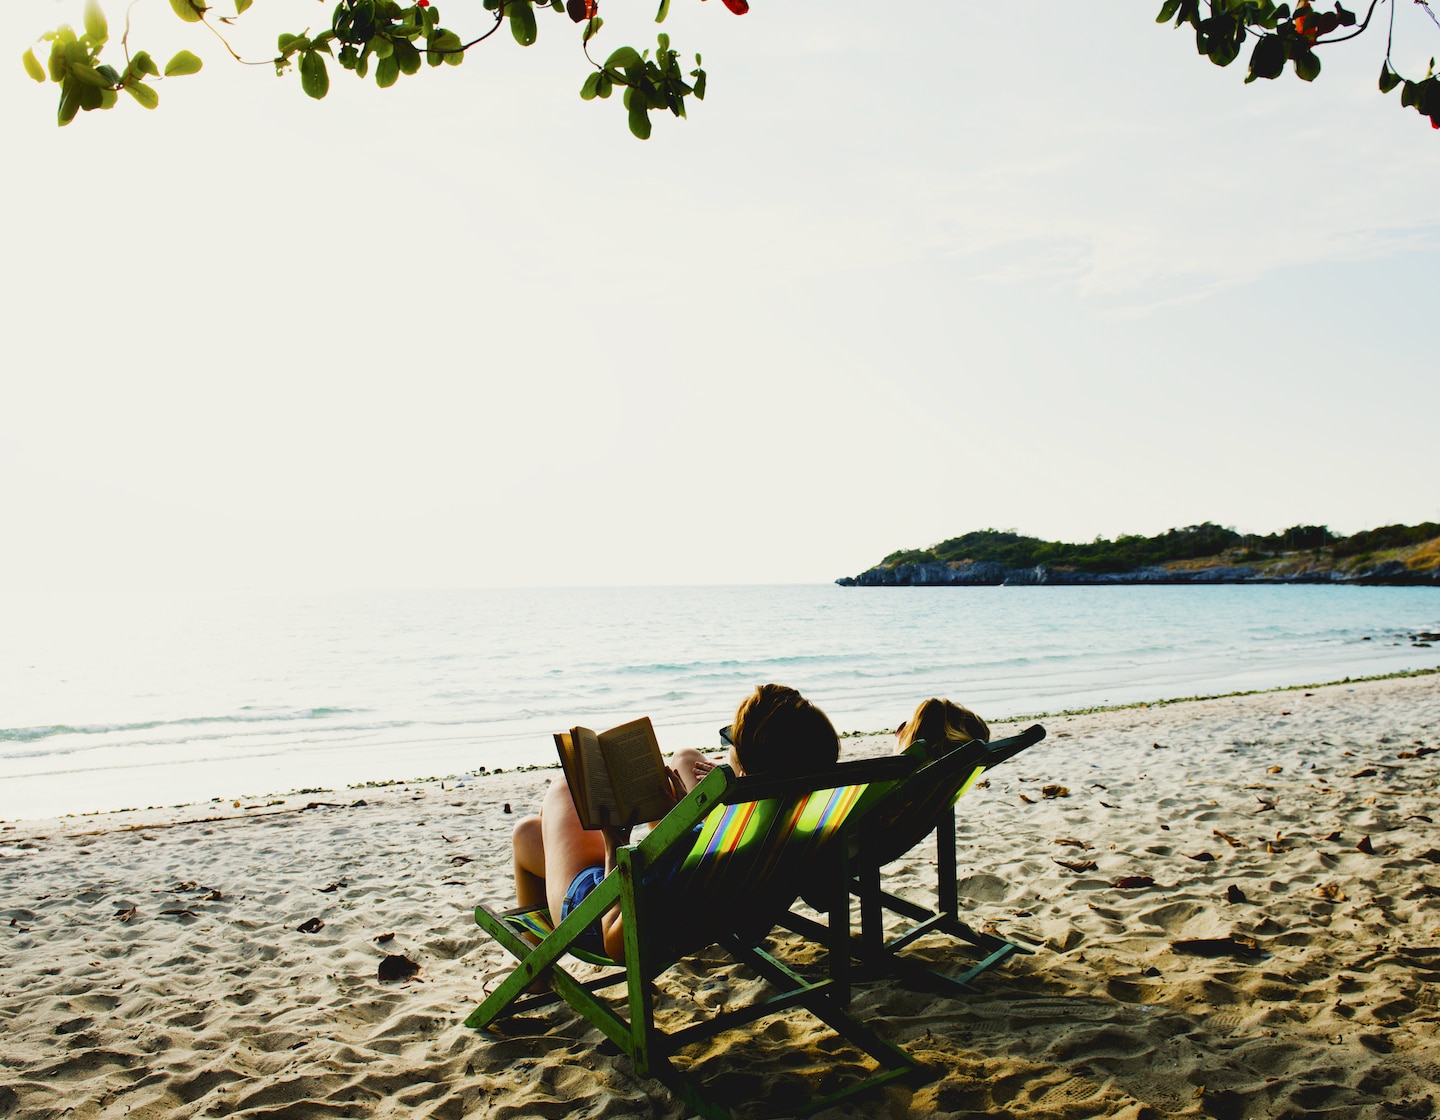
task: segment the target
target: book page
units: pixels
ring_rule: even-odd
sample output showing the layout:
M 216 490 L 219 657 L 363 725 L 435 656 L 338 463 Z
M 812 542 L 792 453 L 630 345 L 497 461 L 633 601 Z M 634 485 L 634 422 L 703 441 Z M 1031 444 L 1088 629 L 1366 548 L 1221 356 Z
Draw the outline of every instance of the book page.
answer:
M 616 822 L 620 816 L 619 808 L 598 736 L 588 728 L 574 727 L 570 734 L 577 758 L 580 786 L 571 785 L 571 791 L 583 828 L 594 829 L 607 821 Z
M 577 815 L 584 821 L 588 808 L 575 794 L 576 789 L 584 789 L 584 780 L 578 755 L 573 743 L 572 735 L 568 732 L 555 732 L 553 736 L 567 784 L 572 793 L 572 800 L 576 802 Z
M 664 764 L 650 719 L 646 717 L 605 731 L 599 738 L 619 812 L 619 823 L 632 824 L 659 819 L 670 809 L 672 800 L 666 795 L 667 784 Z

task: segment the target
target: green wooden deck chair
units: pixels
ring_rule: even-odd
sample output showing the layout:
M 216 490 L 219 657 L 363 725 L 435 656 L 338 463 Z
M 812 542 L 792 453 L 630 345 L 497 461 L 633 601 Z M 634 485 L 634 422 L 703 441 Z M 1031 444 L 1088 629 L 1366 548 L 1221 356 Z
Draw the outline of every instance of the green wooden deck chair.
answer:
M 831 960 L 831 975 L 843 990 L 847 988 L 851 954 L 857 955 L 867 974 L 888 973 L 953 992 L 973 994 L 972 980 L 1014 954 L 1032 952 L 1019 944 L 973 928 L 960 917 L 956 860 L 955 804 L 987 771 L 1045 738 L 1046 730 L 1036 723 L 1017 735 L 988 743 L 976 740 L 937 756 L 925 743 L 916 743 L 904 753 L 927 761 L 911 777 L 887 789 L 847 833 L 845 876 L 860 908 L 860 942 Z M 933 910 L 882 888 L 881 869 L 910 851 L 933 832 L 937 848 L 937 906 Z M 780 920 L 783 926 L 833 947 L 839 943 L 835 928 L 849 929 L 849 897 L 831 888 L 831 895 L 807 891 L 807 900 L 827 918 L 823 923 L 793 911 Z M 958 977 L 926 967 L 901 955 L 903 950 L 925 935 L 939 932 L 957 938 L 975 949 L 980 955 Z M 887 910 L 914 923 L 887 940 L 884 925 Z
M 482 905 L 474 911 L 477 923 L 519 961 L 513 970 L 464 1022 L 476 1028 L 561 997 L 630 1056 L 639 1074 L 659 1078 L 699 1116 L 724 1119 L 730 1112 L 670 1060 L 678 1050 L 719 1033 L 795 1007 L 803 1007 L 876 1063 L 878 1069 L 839 1091 L 812 1102 L 803 1115 L 917 1071 L 918 1063 L 845 1012 L 833 979 L 807 980 L 758 945 L 817 874 L 843 874 L 843 829 L 865 805 L 877 803 L 894 783 L 917 770 L 918 759 L 896 757 L 842 764 L 823 773 L 798 779 L 737 778 L 728 766 L 718 766 L 638 844 L 619 849 L 616 868 L 557 926 L 545 910 L 495 912 Z M 716 943 L 779 991 L 768 998 L 665 1033 L 653 1022 L 654 979 L 676 961 Z M 623 917 L 625 964 L 575 950 L 574 939 L 618 901 Z M 560 963 L 567 953 L 611 971 L 581 982 Z M 624 1006 L 595 994 L 624 984 Z M 841 919 L 833 933 L 839 946 L 849 942 L 848 924 Z M 525 995 L 536 980 L 548 980 L 551 993 Z

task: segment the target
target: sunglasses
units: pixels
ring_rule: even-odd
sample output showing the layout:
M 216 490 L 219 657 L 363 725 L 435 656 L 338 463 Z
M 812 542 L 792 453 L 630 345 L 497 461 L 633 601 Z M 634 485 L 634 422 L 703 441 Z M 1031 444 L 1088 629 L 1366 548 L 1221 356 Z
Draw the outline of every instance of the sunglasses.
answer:
M 719 729 L 719 736 L 722 744 L 728 747 L 733 747 L 732 730 L 732 725 L 727 725 Z

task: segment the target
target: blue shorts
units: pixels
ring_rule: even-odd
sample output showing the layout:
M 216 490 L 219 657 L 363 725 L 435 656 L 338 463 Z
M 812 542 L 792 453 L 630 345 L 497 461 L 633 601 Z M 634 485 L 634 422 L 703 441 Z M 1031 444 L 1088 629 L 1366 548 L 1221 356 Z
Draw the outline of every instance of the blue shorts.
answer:
M 604 879 L 605 873 L 603 866 L 593 866 L 583 870 L 574 877 L 563 900 L 559 920 L 563 922 Z M 574 943 L 575 947 L 600 956 L 607 956 L 598 918 L 577 937 Z

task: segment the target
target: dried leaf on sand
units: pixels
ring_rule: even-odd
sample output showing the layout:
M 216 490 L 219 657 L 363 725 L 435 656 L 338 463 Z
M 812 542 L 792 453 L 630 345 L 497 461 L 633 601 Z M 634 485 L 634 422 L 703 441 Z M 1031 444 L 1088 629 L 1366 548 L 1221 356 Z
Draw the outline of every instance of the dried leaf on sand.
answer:
M 419 966 L 408 958 L 402 955 L 391 954 L 386 956 L 380 963 L 378 967 L 378 979 L 385 983 L 404 981 L 414 976 L 419 970 Z
M 1234 935 L 1226 938 L 1205 938 L 1180 940 L 1172 943 L 1172 947 L 1175 951 L 1190 955 L 1210 957 L 1231 956 L 1255 956 L 1263 953 L 1256 938 Z

